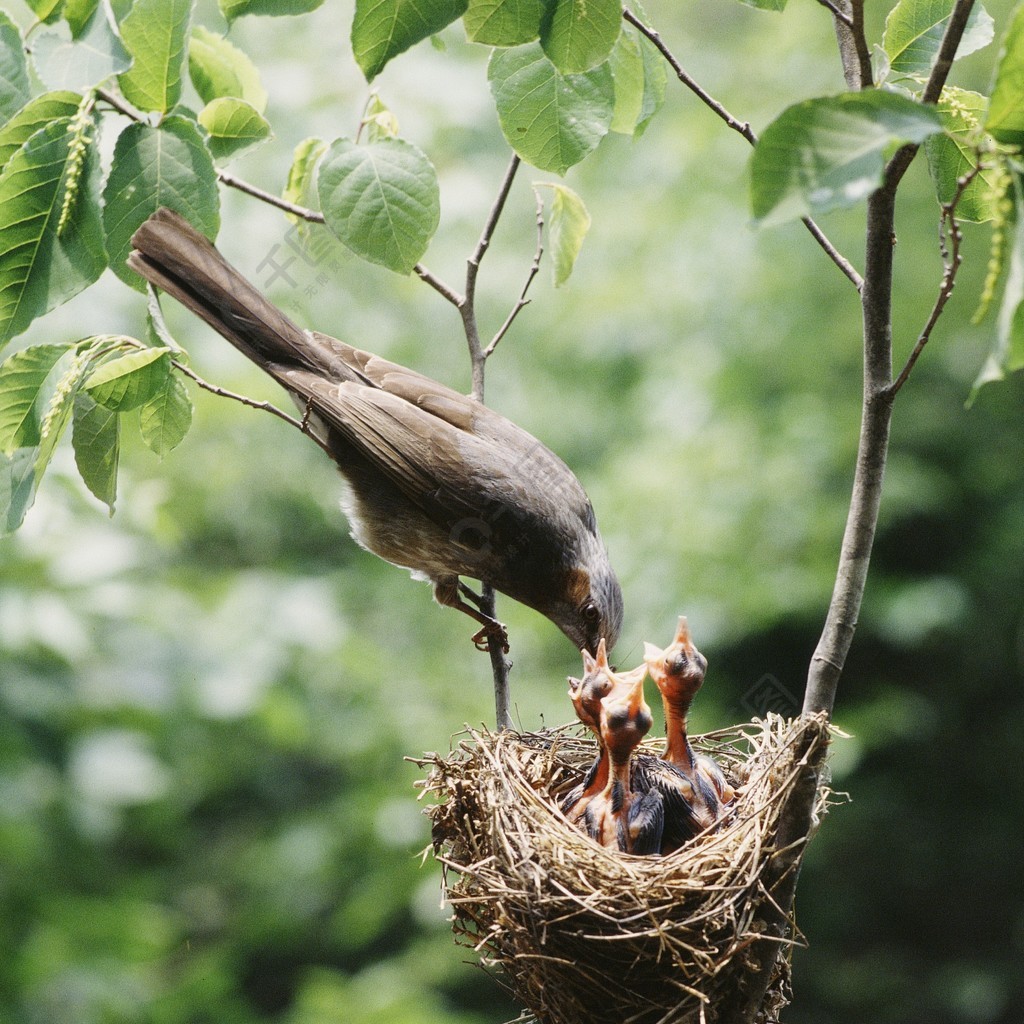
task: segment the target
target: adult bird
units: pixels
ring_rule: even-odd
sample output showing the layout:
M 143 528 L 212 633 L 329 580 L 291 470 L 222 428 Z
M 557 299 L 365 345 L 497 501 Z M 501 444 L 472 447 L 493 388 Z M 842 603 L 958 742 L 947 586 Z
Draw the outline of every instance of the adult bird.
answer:
M 595 652 L 602 636 L 614 645 L 622 621 L 622 597 L 586 493 L 572 471 L 541 442 L 494 410 L 436 381 L 320 333 L 301 329 L 230 265 L 204 236 L 177 214 L 162 207 L 135 231 L 128 263 L 141 276 L 183 303 L 285 388 L 303 412 L 303 424 L 333 458 L 348 486 L 344 504 L 354 539 L 369 551 L 431 582 L 436 602 L 464 611 L 482 627 L 472 638 L 479 647 L 491 636 L 508 649 L 504 626 L 477 608 L 479 598 L 459 578 L 473 578 L 546 615 L 580 648 Z
M 666 723 L 666 750 L 663 756 L 665 768 L 651 773 L 649 783 L 661 791 L 666 802 L 666 817 L 687 826 L 689 834 L 680 837 L 683 841 L 719 822 L 725 814 L 725 807 L 734 797 L 734 791 L 717 764 L 709 757 L 695 752 L 688 738 L 687 720 L 690 707 L 705 678 L 708 663 L 692 642 L 686 617 L 681 615 L 673 642 L 663 650 L 645 642 L 644 661 L 661 694 Z M 678 837 L 667 837 L 667 845 Z
M 598 844 L 638 855 L 651 855 L 661 852 L 664 821 L 664 808 L 661 794 L 655 790 L 641 791 L 631 786 L 630 771 L 633 753 L 653 724 L 653 718 L 643 695 L 643 684 L 647 674 L 646 666 L 642 665 L 631 672 L 619 675 L 610 672 L 612 688 L 599 702 L 599 728 L 601 748 L 599 763 L 568 817 L 583 828 Z

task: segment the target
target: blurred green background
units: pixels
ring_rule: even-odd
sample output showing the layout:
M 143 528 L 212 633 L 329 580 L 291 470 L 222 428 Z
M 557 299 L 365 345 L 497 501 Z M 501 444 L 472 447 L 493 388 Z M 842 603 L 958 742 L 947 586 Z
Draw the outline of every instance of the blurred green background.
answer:
M 492 721 L 489 674 L 464 618 L 432 605 L 428 588 L 364 553 L 348 538 L 333 470 L 316 447 L 273 418 L 197 392 L 194 431 L 161 465 L 139 445 L 124 453 L 117 515 L 111 520 L 76 480 L 69 447 L 60 453 L 23 530 L 0 542 L 0 1014 L 2 1024 L 442 1024 L 500 1024 L 519 1011 L 450 938 L 436 865 L 417 856 L 430 840 L 406 756 L 444 748 L 463 724 Z M 637 663 L 643 639 L 666 643 L 683 612 L 712 667 L 693 716 L 697 729 L 719 727 L 798 700 L 830 593 L 852 474 L 859 410 L 859 311 L 854 291 L 798 225 L 760 233 L 750 229 L 744 174 L 747 146 L 673 82 L 665 108 L 639 143 L 611 136 L 567 180 L 587 201 L 594 224 L 571 282 L 555 292 L 545 266 L 527 308 L 489 366 L 488 399 L 560 452 L 587 485 L 624 587 L 628 615 L 616 661 Z M 1024 379 L 988 387 L 969 412 L 963 404 L 987 351 L 992 325 L 969 326 L 986 261 L 989 230 L 968 227 L 959 289 L 897 406 L 886 498 L 863 616 L 837 702 L 833 784 L 853 797 L 827 820 L 808 855 L 797 910 L 810 947 L 796 953 L 796 998 L 785 1020 L 1016 1024 L 1024 1019 L 1021 738 L 1024 733 Z M 221 248 L 297 319 L 465 388 L 469 371 L 456 315 L 431 290 L 331 250 L 310 264 L 297 257 L 283 217 L 235 193 L 225 193 Z M 425 43 L 389 66 L 376 83 L 404 130 L 439 165 L 443 225 L 425 263 L 457 286 L 508 158 L 485 86 L 485 53 L 450 30 L 443 53 Z M 732 4 L 647 0 L 648 11 L 690 73 L 758 131 L 790 102 L 843 88 L 826 10 L 804 1 L 777 17 Z M 277 136 L 231 169 L 266 189 L 279 190 L 298 140 L 354 132 L 367 92 L 346 44 L 352 4 L 330 0 L 310 17 L 241 20 L 231 34 L 261 65 Z M 579 659 L 550 623 L 506 601 L 499 612 L 511 628 L 515 716 L 525 729 L 570 719 L 564 681 Z M 938 287 L 937 209 L 920 159 L 901 189 L 895 335 L 900 358 L 910 349 Z M 531 183 L 548 177 L 523 168 L 480 278 L 483 327 L 499 325 L 524 279 L 535 245 Z M 141 327 L 142 301 L 108 277 L 30 332 L 32 343 Z M 203 376 L 260 398 L 281 396 L 230 347 L 168 303 L 169 320 Z M 839 247 L 860 263 L 862 209 L 824 220 Z M 994 46 L 964 61 L 956 83 L 985 88 L 996 55 Z M 870 11 L 876 40 L 886 10 Z

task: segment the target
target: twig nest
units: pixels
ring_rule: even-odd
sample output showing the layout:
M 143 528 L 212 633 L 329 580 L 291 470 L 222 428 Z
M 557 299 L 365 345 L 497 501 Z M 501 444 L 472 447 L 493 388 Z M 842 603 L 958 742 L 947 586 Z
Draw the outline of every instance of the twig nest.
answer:
M 430 755 L 418 762 L 431 770 L 422 786 L 439 801 L 430 807 L 435 857 L 441 862 L 457 940 L 477 950 L 485 966 L 499 966 L 512 993 L 540 1024 L 666 1024 L 715 1021 L 715 1002 L 749 967 L 744 953 L 764 925 L 758 915 L 767 897 L 760 882 L 785 798 L 796 784 L 801 766 L 828 741 L 824 718 L 786 720 L 772 714 L 769 718 L 697 738 L 696 746 L 716 759 L 739 792 L 727 820 L 667 857 L 637 857 L 601 847 L 567 821 L 559 808 L 560 798 L 577 782 L 596 756 L 596 743 L 574 727 L 529 734 L 470 730 L 449 755 Z M 773 1022 L 788 999 L 788 957 L 779 957 L 761 1019 Z M 828 790 L 821 787 L 816 799 L 819 817 L 828 805 Z M 642 747 L 649 755 L 660 752 L 654 743 Z

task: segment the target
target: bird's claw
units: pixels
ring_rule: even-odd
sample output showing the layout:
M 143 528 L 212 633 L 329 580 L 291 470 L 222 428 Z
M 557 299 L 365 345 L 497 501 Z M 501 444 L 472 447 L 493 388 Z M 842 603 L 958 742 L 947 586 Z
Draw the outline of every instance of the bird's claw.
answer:
M 472 641 L 478 650 L 485 652 L 491 650 L 491 641 L 497 641 L 503 654 L 508 654 L 510 650 L 506 625 L 496 621 L 486 624 L 472 636 Z

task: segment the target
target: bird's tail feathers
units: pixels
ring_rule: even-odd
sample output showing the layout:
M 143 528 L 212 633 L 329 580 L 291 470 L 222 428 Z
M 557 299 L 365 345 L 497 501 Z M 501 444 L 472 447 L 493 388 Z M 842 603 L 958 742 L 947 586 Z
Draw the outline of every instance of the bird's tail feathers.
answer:
M 128 265 L 148 281 L 174 297 L 232 343 L 244 354 L 265 369 L 273 362 L 311 366 L 319 361 L 307 334 L 274 305 L 224 258 L 209 240 L 178 214 L 162 207 L 148 218 L 132 236 L 133 250 L 128 259 Z

